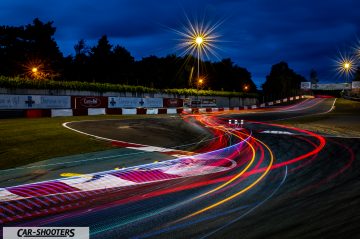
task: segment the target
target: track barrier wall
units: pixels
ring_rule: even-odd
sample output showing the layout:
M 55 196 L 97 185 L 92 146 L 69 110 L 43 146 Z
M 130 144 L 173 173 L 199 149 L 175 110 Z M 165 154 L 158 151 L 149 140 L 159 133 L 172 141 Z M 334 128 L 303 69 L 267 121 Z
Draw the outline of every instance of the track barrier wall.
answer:
M 192 100 L 197 107 L 191 106 L 191 99 L 161 98 L 120 97 L 102 96 L 61 96 L 39 95 L 12 95 L 0 94 L 0 118 L 14 118 L 25 117 L 30 118 L 49 117 L 95 115 L 127 115 L 146 114 L 148 115 L 163 114 L 198 113 L 207 113 L 228 110 L 242 110 L 263 108 L 269 106 L 295 100 L 302 98 L 308 98 L 308 96 L 296 96 L 270 102 L 259 104 L 253 104 L 236 107 L 214 107 L 216 104 L 216 99 L 208 99 Z

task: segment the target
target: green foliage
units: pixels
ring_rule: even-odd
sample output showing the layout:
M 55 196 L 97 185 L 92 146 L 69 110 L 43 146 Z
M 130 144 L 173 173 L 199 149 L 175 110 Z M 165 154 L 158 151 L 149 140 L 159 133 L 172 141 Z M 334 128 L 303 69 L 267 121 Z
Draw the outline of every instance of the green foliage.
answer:
M 0 87 L 14 89 L 18 88 L 27 89 L 38 89 L 61 90 L 90 91 L 101 92 L 127 92 L 150 93 L 164 93 L 190 96 L 188 95 L 211 96 L 220 96 L 229 97 L 233 96 L 238 97 L 249 97 L 254 98 L 259 95 L 252 93 L 234 92 L 222 91 L 202 90 L 190 89 L 158 89 L 141 86 L 123 85 L 119 84 L 101 83 L 95 83 L 72 81 L 65 81 L 43 80 L 35 80 L 27 78 L 22 78 L 18 77 L 12 78 L 8 77 L 0 76 Z

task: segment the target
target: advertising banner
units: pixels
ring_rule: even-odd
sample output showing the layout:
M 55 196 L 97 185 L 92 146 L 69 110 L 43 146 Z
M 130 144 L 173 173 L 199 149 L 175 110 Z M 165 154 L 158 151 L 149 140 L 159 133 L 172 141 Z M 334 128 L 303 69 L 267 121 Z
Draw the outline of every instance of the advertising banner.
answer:
M 108 108 L 136 108 L 140 107 L 149 108 L 162 108 L 163 106 L 163 99 L 161 98 L 142 98 L 122 97 L 109 97 L 108 100 Z
M 191 102 L 190 98 L 185 98 L 183 101 L 183 106 L 186 107 L 191 107 Z
M 216 99 L 201 99 L 201 106 L 204 107 L 216 107 Z
M 352 89 L 360 89 L 360 81 L 353 81 L 352 84 Z
M 307 90 L 311 89 L 311 82 L 301 82 L 301 89 Z
M 191 100 L 191 105 L 189 106 L 194 107 L 201 107 L 201 100 Z
M 216 99 L 193 99 L 188 102 L 191 104 L 187 107 L 216 107 Z M 185 99 L 184 102 L 184 106 L 186 107 L 187 102 L 186 100 L 188 99 Z
M 72 103 L 71 101 L 72 108 L 77 109 L 96 108 L 106 108 L 108 105 L 108 97 L 96 96 L 72 96 L 71 99 Z
M 62 109 L 71 108 L 71 103 L 70 96 L 54 96 L 32 95 L 0 95 L 0 109 Z
M 316 90 L 336 90 L 351 89 L 351 84 L 349 83 L 330 83 L 328 84 L 313 84 L 311 87 L 311 89 Z
M 163 106 L 168 108 L 183 107 L 184 101 L 183 99 L 171 98 L 164 98 L 163 101 Z

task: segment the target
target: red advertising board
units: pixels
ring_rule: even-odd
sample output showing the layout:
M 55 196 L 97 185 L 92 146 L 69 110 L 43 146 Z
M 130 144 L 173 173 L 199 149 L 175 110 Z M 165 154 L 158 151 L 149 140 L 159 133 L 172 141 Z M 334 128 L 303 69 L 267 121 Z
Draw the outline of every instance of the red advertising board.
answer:
M 164 98 L 163 101 L 164 108 L 165 107 L 169 108 L 174 107 L 183 107 L 183 99 L 171 98 Z
M 71 99 L 71 105 L 73 109 L 77 109 L 96 108 L 107 108 L 108 106 L 108 97 L 98 96 L 72 96 Z

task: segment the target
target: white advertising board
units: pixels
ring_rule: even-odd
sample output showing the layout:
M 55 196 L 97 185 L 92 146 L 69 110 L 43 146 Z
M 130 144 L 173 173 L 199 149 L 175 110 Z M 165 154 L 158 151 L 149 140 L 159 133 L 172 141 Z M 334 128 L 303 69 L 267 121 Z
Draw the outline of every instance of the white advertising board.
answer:
M 201 99 L 201 107 L 216 107 L 216 99 Z
M 106 113 L 106 112 L 105 108 L 89 108 L 88 111 L 88 115 L 105 115 Z
M 306 90 L 311 89 L 311 82 L 301 82 L 301 89 L 302 89 Z
M 360 89 L 360 81 L 353 81 L 352 84 L 352 89 Z
M 147 109 L 146 114 L 156 114 L 154 115 L 158 114 L 158 109 Z
M 176 114 L 177 113 L 177 109 L 172 108 L 168 108 L 167 110 L 167 114 Z
M 161 98 L 142 98 L 122 97 L 109 97 L 108 104 L 108 108 L 135 108 L 139 107 L 150 108 L 162 108 L 163 106 L 163 99 Z
M 51 112 L 51 117 L 66 116 L 73 116 L 73 110 L 71 109 L 52 109 Z
M 330 83 L 328 84 L 313 84 L 311 87 L 311 89 L 316 90 L 336 90 L 351 89 L 351 84 L 349 83 Z
M 0 95 L 0 109 L 64 109 L 71 108 L 71 100 L 70 96 L 53 96 L 31 95 Z

